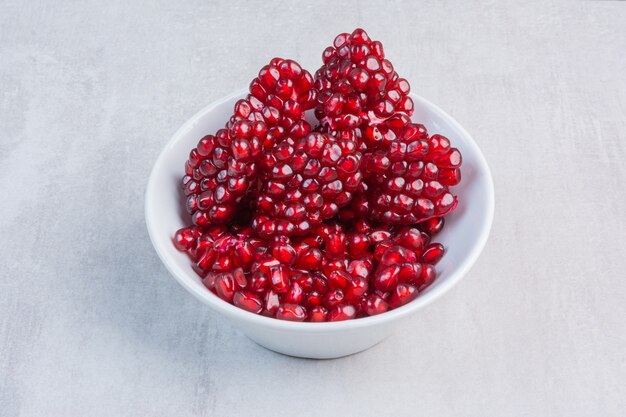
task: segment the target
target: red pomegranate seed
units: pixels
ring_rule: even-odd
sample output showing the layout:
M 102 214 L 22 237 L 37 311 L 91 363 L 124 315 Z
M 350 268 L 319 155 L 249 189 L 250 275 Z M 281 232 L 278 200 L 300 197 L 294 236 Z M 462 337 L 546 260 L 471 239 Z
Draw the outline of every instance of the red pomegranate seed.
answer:
M 174 239 L 174 244 L 176 248 L 180 251 L 189 251 L 199 236 L 200 234 L 199 228 L 191 226 L 179 229 L 176 233 Z
M 312 271 L 319 270 L 322 265 L 322 261 L 323 257 L 321 252 L 318 248 L 311 247 L 302 255 L 297 257 L 295 266 L 300 269 Z
M 379 272 L 375 275 L 373 280 L 373 284 L 375 288 L 381 291 L 390 291 L 394 289 L 398 282 L 400 270 L 400 266 L 396 265 L 393 265 L 386 268 Z
M 348 285 L 352 278 L 348 273 L 344 271 L 339 270 L 337 271 L 332 271 L 328 278 L 328 285 L 331 290 L 341 289 L 345 289 Z
M 378 261 L 380 262 L 382 258 L 384 253 L 390 248 L 394 246 L 394 242 L 390 239 L 377 243 L 374 249 L 374 258 Z
M 399 284 L 393 291 L 389 300 L 389 306 L 392 308 L 397 308 L 401 306 L 406 304 L 416 298 L 418 294 L 417 288 L 411 285 L 405 284 Z
M 237 268 L 232 272 L 235 282 L 239 288 L 245 288 L 247 285 L 247 279 L 244 272 L 242 268 Z
M 383 298 L 376 294 L 372 294 L 366 298 L 363 309 L 367 315 L 371 316 L 379 314 L 386 312 L 389 308 L 388 304 Z
M 344 253 L 346 249 L 346 236 L 342 233 L 330 233 L 326 241 L 326 255 L 331 259 L 338 259 L 344 256 Z
M 289 273 L 286 266 L 281 265 L 270 268 L 270 280 L 272 288 L 276 293 L 286 293 L 289 288 Z
M 264 293 L 269 286 L 269 280 L 266 274 L 260 270 L 253 273 L 248 281 L 248 286 L 250 291 L 257 293 Z
M 368 283 L 366 279 L 358 277 L 351 280 L 347 286 L 345 294 L 345 298 L 347 302 L 353 303 L 359 300 L 367 291 L 368 287 Z
M 347 244 L 348 248 L 349 256 L 354 259 L 359 259 L 366 255 L 368 249 L 371 244 L 370 238 L 366 234 L 356 232 L 358 233 L 352 233 L 347 236 Z
M 296 258 L 296 252 L 294 248 L 290 245 L 286 243 L 278 244 L 274 246 L 272 253 L 275 258 L 279 261 L 284 264 L 291 265 L 295 262 Z
M 326 319 L 328 312 L 326 308 L 322 306 L 314 306 L 316 307 L 312 307 L 309 311 L 309 321 L 312 322 L 322 322 L 326 321 Z
M 443 246 L 439 243 L 432 243 L 426 247 L 422 255 L 422 262 L 429 264 L 435 264 L 440 261 L 444 254 L 445 250 Z
M 422 270 L 422 265 L 419 263 L 405 263 L 400 266 L 399 276 L 399 282 L 404 283 L 419 283 Z
M 375 244 L 377 244 L 383 241 L 387 240 L 391 238 L 391 234 L 389 231 L 385 230 L 376 230 L 371 233 L 370 238 L 371 242 Z
M 297 282 L 294 282 L 289 289 L 285 296 L 285 298 L 286 302 L 294 304 L 300 304 L 302 301 L 304 296 L 304 292 L 303 290 Z
M 436 276 L 436 271 L 434 265 L 430 265 L 426 264 L 427 265 L 423 265 L 422 269 L 418 283 L 422 286 L 425 287 L 429 285 L 435 280 Z
M 262 314 L 272 317 L 274 317 L 280 305 L 280 301 L 277 294 L 270 290 L 266 294 L 264 298 L 264 309 Z
M 235 291 L 235 282 L 232 273 L 222 273 L 216 277 L 215 288 L 217 295 L 224 300 L 228 302 L 232 302 Z
M 233 303 L 236 306 L 245 310 L 253 313 L 258 314 L 262 311 L 262 301 L 258 296 L 253 293 L 249 292 L 238 292 L 234 294 Z
M 435 235 L 440 232 L 443 228 L 445 223 L 444 217 L 435 217 L 424 222 L 420 224 L 420 228 L 431 237 Z
M 355 260 L 350 263 L 348 267 L 347 272 L 354 276 L 356 276 L 364 278 L 368 278 L 371 273 L 373 269 L 371 264 L 364 260 Z
M 407 228 L 400 231 L 395 239 L 397 243 L 401 245 L 406 248 L 414 250 L 421 250 L 426 243 L 422 234 L 418 229 L 414 228 Z
M 321 306 L 323 302 L 324 297 L 319 293 L 315 291 L 311 291 L 306 297 L 305 306 L 310 307 Z
M 352 319 L 356 318 L 356 311 L 355 307 L 349 304 L 339 304 L 332 308 L 328 314 L 328 321 L 340 321 Z
M 343 302 L 344 298 L 344 294 L 341 290 L 337 289 L 329 292 L 325 295 L 323 302 L 324 306 L 325 306 L 330 309 L 331 309 L 336 306 Z
M 300 322 L 305 320 L 307 316 L 306 310 L 300 305 L 287 303 L 280 306 L 277 311 L 276 316 L 277 319 L 285 320 L 290 321 L 296 321 Z
M 302 290 L 306 293 L 313 291 L 314 285 L 313 279 L 310 274 L 306 273 L 294 273 L 292 276 L 292 281 L 298 284 Z
M 329 276 L 333 271 L 345 271 L 347 268 L 347 259 L 340 259 L 332 260 L 324 259 L 322 266 L 322 271 L 325 276 Z
M 385 250 L 380 259 L 380 263 L 381 267 L 385 267 L 393 265 L 398 265 L 402 263 L 407 261 L 408 253 L 404 247 L 400 246 L 391 246 Z
M 326 294 L 329 290 L 326 278 L 324 277 L 320 274 L 313 276 L 314 286 L 314 291 L 315 291 L 321 294 Z

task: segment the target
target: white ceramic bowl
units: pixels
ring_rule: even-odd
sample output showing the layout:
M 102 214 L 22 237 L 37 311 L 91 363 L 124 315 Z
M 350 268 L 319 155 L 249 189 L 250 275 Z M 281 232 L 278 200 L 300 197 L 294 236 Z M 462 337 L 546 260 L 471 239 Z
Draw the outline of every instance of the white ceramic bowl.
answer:
M 243 331 L 249 338 L 268 349 L 288 355 L 311 358 L 336 358 L 364 350 L 382 341 L 396 330 L 401 330 L 403 321 L 410 318 L 417 319 L 416 312 L 445 293 L 465 275 L 476 261 L 486 242 L 491 227 L 494 209 L 494 191 L 490 171 L 480 150 L 469 134 L 448 114 L 422 97 L 412 94 L 415 105 L 414 121 L 424 124 L 430 133 L 439 133 L 447 136 L 463 155 L 462 182 L 455 190 L 460 202 L 456 210 L 446 218 L 446 227 L 435 239 L 446 246 L 447 252 L 437 266 L 438 274 L 436 281 L 412 302 L 400 308 L 375 316 L 353 320 L 327 323 L 301 323 L 278 320 L 250 313 L 223 301 L 207 289 L 193 270 L 188 256 L 176 250 L 172 243 L 172 237 L 179 228 L 184 227 L 189 220 L 181 200 L 180 185 L 184 164 L 191 150 L 202 136 L 222 128 L 231 114 L 236 100 L 244 96 L 244 92 L 238 92 L 207 106 L 185 123 L 173 136 L 162 151 L 153 168 L 147 188 L 145 207 L 146 222 L 151 240 L 157 253 L 173 277 L 189 292 Z

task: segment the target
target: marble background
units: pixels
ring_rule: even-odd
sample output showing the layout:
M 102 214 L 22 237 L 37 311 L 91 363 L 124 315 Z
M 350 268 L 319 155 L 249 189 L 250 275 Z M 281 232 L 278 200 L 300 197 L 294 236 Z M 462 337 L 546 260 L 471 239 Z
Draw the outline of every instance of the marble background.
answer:
M 532 3 L 369 1 L 328 2 L 122 1 L 95 2 L 1 0 L 0 5 L 0 416 L 330 416 L 626 416 L 626 245 L 626 2 L 606 1 Z M 410 80 L 415 91 L 445 108 L 474 135 L 491 166 L 496 184 L 496 215 L 490 240 L 472 272 L 452 291 L 418 315 L 403 332 L 362 354 L 331 361 L 302 360 L 278 355 L 255 345 L 186 293 L 165 271 L 149 242 L 143 218 L 143 196 L 150 168 L 164 144 L 181 124 L 204 105 L 246 85 L 260 67 L 274 55 L 294 58 L 313 71 L 319 66 L 321 52 L 335 34 L 361 25 L 381 41 L 399 73 Z

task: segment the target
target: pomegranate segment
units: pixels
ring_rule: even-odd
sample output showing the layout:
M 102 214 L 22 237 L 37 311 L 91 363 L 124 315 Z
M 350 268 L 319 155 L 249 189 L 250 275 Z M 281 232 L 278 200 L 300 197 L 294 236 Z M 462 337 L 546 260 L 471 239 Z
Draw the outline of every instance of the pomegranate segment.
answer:
M 454 210 L 459 201 L 450 189 L 461 182 L 462 155 L 447 137 L 437 134 L 430 135 L 425 127 L 410 120 L 413 110 L 409 82 L 398 76 L 379 41 L 372 40 L 364 30 L 357 29 L 350 33 L 340 33 L 322 55 L 323 64 L 313 76 L 293 60 L 273 58 L 250 83 L 248 95 L 237 102 L 223 129 L 201 138 L 185 163 L 182 184 L 190 225 L 177 231 L 171 240 L 178 250 L 187 254 L 204 285 L 221 299 L 251 313 L 288 321 L 331 322 L 377 315 L 411 302 L 437 278 L 436 265 L 446 253 L 443 245 L 431 240 L 445 227 L 445 216 Z M 312 126 L 304 116 L 313 109 L 320 125 Z

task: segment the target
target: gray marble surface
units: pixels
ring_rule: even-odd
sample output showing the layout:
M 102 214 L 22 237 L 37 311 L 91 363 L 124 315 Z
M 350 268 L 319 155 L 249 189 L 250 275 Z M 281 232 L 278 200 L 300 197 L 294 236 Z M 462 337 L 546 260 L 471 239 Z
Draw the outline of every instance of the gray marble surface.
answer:
M 610 1 L 525 3 L 415 2 L 310 2 L 298 5 L 287 2 L 129 1 L 44 2 L 4 0 L 0 1 L 0 416 L 346 416 L 626 416 L 626 207 L 626 2 Z M 474 135 L 491 165 L 496 185 L 496 215 L 491 237 L 476 267 L 454 290 L 426 309 L 400 333 L 369 351 L 339 360 L 317 361 L 285 357 L 256 346 L 185 292 L 167 273 L 149 243 L 143 216 L 143 195 L 150 169 L 163 145 L 181 124 L 204 105 L 246 85 L 258 69 L 273 56 L 291 57 L 315 71 L 321 52 L 336 33 L 362 26 L 383 43 L 398 72 L 410 80 L 415 91 L 445 108 Z

